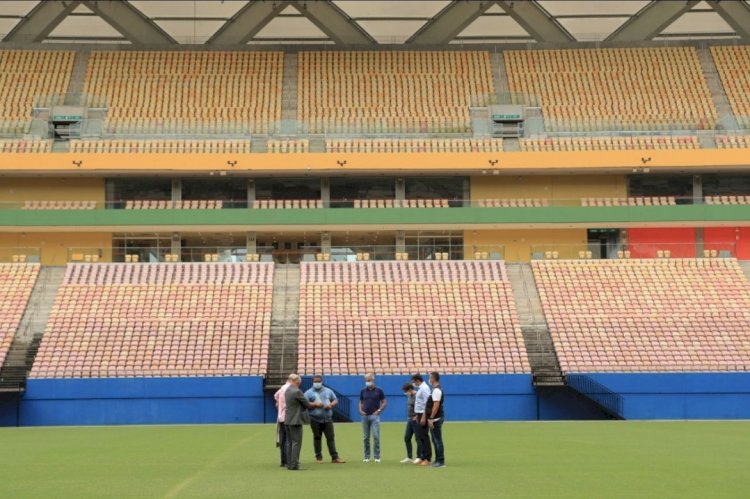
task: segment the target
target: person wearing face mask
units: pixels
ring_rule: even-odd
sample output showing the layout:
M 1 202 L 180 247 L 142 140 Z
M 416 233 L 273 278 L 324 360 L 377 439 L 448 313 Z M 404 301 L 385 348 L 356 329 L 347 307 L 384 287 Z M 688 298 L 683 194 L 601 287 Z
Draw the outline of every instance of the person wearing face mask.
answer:
M 431 465 L 432 450 L 429 438 L 429 431 L 427 419 L 425 413 L 428 401 L 430 397 L 431 393 L 430 387 L 424 381 L 423 377 L 419 374 L 412 375 L 412 382 L 416 390 L 415 401 L 415 417 L 413 417 L 415 434 L 418 444 L 417 457 L 414 461 L 414 464 L 425 466 Z
M 362 417 L 362 423 L 364 438 L 364 457 L 363 462 L 370 463 L 370 436 L 372 433 L 372 438 L 374 446 L 374 459 L 375 463 L 380 463 L 380 416 L 388 404 L 383 390 L 375 386 L 375 377 L 373 373 L 368 373 L 365 377 L 365 381 L 366 387 L 361 390 L 359 402 L 359 412 Z
M 415 430 L 417 424 L 415 420 L 416 414 L 414 410 L 416 391 L 412 383 L 407 383 L 403 385 L 402 389 L 406 397 L 407 405 L 407 420 L 404 438 L 406 449 L 406 457 L 399 462 L 403 464 L 413 462 L 413 450 L 412 439 L 414 438 L 417 444 L 417 456 L 421 455 L 421 441 L 415 438 Z
M 314 439 L 314 451 L 317 464 L 323 464 L 322 447 L 322 435 L 325 434 L 328 451 L 334 464 L 342 464 L 346 462 L 341 460 L 336 449 L 333 420 L 333 408 L 338 404 L 338 400 L 333 391 L 323 385 L 323 381 L 322 376 L 318 375 L 313 377 L 313 387 L 306 391 L 305 396 L 310 403 L 319 403 L 323 405 L 310 410 L 311 427 Z

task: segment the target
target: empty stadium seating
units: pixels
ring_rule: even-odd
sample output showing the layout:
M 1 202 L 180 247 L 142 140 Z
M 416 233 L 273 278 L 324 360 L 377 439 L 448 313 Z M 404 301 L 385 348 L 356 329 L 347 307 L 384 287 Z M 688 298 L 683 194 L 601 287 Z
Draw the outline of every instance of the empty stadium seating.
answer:
M 222 209 L 224 206 L 224 201 L 220 200 L 178 200 L 174 201 L 166 200 L 126 200 L 124 208 L 127 209 L 137 210 L 170 209 Z
M 42 153 L 51 151 L 52 145 L 52 141 L 39 139 L 0 139 L 0 153 Z
M 477 207 L 497 208 L 518 207 L 546 207 L 550 205 L 550 199 L 491 199 L 489 200 L 477 200 Z
M 489 53 L 480 51 L 372 51 L 368 52 L 332 51 L 303 51 L 298 54 L 298 117 L 305 122 L 311 133 L 334 131 L 386 132 L 466 132 L 470 130 L 469 105 L 473 102 L 477 105 L 485 104 L 488 95 L 494 93 Z
M 712 205 L 746 205 L 750 204 L 750 195 L 723 195 L 721 196 L 705 196 L 705 204 Z
M 181 263 L 103 264 L 69 264 L 61 287 L 58 292 L 31 374 L 32 378 L 221 376 L 262 375 L 266 373 L 270 329 L 273 265 L 261 263 Z
M 400 153 L 409 152 L 499 152 L 503 150 L 503 144 L 502 139 L 479 138 L 473 139 L 330 139 L 326 140 L 326 152 L 338 153 L 345 152 L 367 153 L 380 152 L 396 152 Z
M 283 52 L 217 51 L 123 51 L 91 51 L 84 90 L 88 94 L 106 98 L 108 106 L 108 130 L 119 133 L 178 132 L 222 132 L 227 133 L 248 132 L 265 133 L 281 116 L 281 97 L 283 62 Z
M 440 261 L 400 262 L 315 262 L 302 264 L 299 314 L 300 328 L 298 369 L 300 373 L 359 374 L 370 371 L 386 374 L 404 374 L 435 369 L 445 373 L 526 373 L 530 370 L 509 282 L 503 262 Z
M 563 372 L 733 371 L 750 369 L 750 287 L 736 259 L 674 259 L 533 261 L 532 266 L 543 306 Z
M 24 202 L 21 208 L 25 210 L 90 210 L 96 208 L 96 201 L 48 201 L 30 200 Z
M 663 196 L 661 197 L 638 197 L 616 198 L 585 198 L 581 199 L 581 206 L 586 207 L 598 207 L 621 206 L 671 206 L 676 205 L 676 198 L 673 196 Z
M 12 343 L 25 311 L 39 272 L 39 264 L 8 264 L 0 263 L 0 367 L 2 366 Z
M 269 140 L 267 144 L 268 152 L 273 153 L 306 153 L 309 149 L 309 139 L 291 140 L 286 139 L 284 140 Z
M 408 199 L 404 200 L 384 199 L 367 199 L 363 200 L 353 200 L 353 208 L 447 208 L 451 205 L 448 199 Z
M 540 138 L 520 138 L 521 151 L 583 151 L 649 149 L 700 149 L 700 144 L 697 136 L 651 136 L 647 137 L 637 136 L 635 137 L 581 137 L 559 138 L 552 137 Z
M 237 139 L 215 140 L 142 140 L 112 139 L 99 139 L 97 140 L 71 140 L 70 145 L 70 152 L 93 153 L 217 153 L 251 153 L 251 140 Z
M 307 199 L 295 200 L 288 199 L 284 200 L 256 200 L 251 207 L 258 209 L 300 209 L 323 208 L 323 202 L 319 199 Z
M 750 136 L 744 135 L 733 135 L 729 136 L 716 136 L 716 143 L 717 147 L 721 149 L 732 148 L 750 148 Z
M 0 100 L 0 132 L 17 133 L 25 133 L 31 121 L 32 109 L 36 97 L 47 99 L 65 94 L 69 83 L 75 55 L 73 51 L 49 50 L 0 50 L 0 86 L 3 90 Z M 52 98 L 48 103 L 61 103 Z
M 510 92 L 523 94 L 528 102 L 541 105 L 547 131 L 587 131 L 620 129 L 643 130 L 692 129 L 712 129 L 717 121 L 717 114 L 694 47 L 662 47 L 658 48 L 627 48 L 540 50 L 513 50 L 504 52 Z
M 750 128 L 750 102 L 748 98 L 750 94 L 750 45 L 729 45 L 725 46 L 711 46 L 711 53 L 726 94 L 739 125 L 745 128 Z

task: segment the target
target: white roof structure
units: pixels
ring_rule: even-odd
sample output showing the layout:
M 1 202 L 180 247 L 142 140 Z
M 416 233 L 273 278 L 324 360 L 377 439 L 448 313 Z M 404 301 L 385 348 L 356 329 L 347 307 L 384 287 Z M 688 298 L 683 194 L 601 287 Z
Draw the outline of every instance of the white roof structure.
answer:
M 6 42 L 27 43 L 120 43 L 142 45 L 205 44 L 216 46 L 232 46 L 250 44 L 330 44 L 353 46 L 404 44 L 417 46 L 463 43 L 527 43 L 540 42 L 567 43 L 596 41 L 633 42 L 656 40 L 736 39 L 750 42 L 750 3 L 746 0 L 637 0 L 615 1 L 587 0 L 514 0 L 496 1 L 474 0 L 413 1 L 391 0 L 354 1 L 350 0 L 178 0 L 174 1 L 134 0 L 31 0 L 5 1 L 0 2 L 0 39 Z

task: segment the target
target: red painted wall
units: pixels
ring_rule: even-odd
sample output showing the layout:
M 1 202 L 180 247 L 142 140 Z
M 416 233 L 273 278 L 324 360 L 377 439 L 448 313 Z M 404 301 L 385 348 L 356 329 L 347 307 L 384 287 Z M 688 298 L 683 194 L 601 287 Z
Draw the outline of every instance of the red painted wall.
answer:
M 628 229 L 628 248 L 631 252 L 632 256 L 638 258 L 656 258 L 658 250 L 670 250 L 672 258 L 693 258 L 696 256 L 695 251 L 695 243 L 696 239 L 695 228 L 642 228 L 638 229 Z
M 714 228 L 704 228 L 704 245 L 705 249 L 728 250 L 732 250 L 736 255 L 738 259 L 745 260 L 750 260 L 750 227 L 714 227 Z

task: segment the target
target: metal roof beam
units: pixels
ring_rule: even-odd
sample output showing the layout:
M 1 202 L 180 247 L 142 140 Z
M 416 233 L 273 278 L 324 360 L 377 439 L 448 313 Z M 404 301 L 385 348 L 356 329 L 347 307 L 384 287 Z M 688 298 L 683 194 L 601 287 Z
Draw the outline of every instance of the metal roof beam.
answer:
M 43 42 L 51 32 L 71 13 L 78 7 L 81 2 L 77 1 L 60 2 L 58 1 L 40 1 L 7 35 L 3 40 L 6 42 Z
M 538 42 L 573 42 L 577 40 L 558 22 L 543 9 L 539 4 L 534 1 L 498 1 L 497 4 L 511 17 L 520 25 Z
M 177 43 L 173 38 L 137 9 L 127 2 L 111 0 L 88 0 L 83 2 L 85 6 L 105 21 L 132 43 L 138 45 L 168 45 Z
M 289 2 L 332 40 L 337 44 L 348 45 L 373 45 L 378 43 L 348 15 L 329 0 L 323 1 L 318 0 L 314 1 L 301 1 L 298 0 Z
M 256 36 L 270 21 L 276 17 L 288 6 L 290 2 L 284 1 L 257 0 L 255 1 L 250 1 L 220 28 L 206 43 L 209 45 L 242 45 L 246 44 Z
M 657 0 L 648 4 L 608 37 L 605 41 L 610 42 L 635 42 L 651 40 L 659 34 L 677 19 L 697 4 L 700 0 Z
M 407 40 L 405 44 L 422 45 L 433 45 L 446 44 L 453 40 L 467 27 L 497 2 L 493 1 L 467 0 L 455 0 L 444 8 Z
M 750 39 L 750 5 L 744 2 L 708 0 L 707 2 L 735 31 L 741 38 L 746 40 Z

